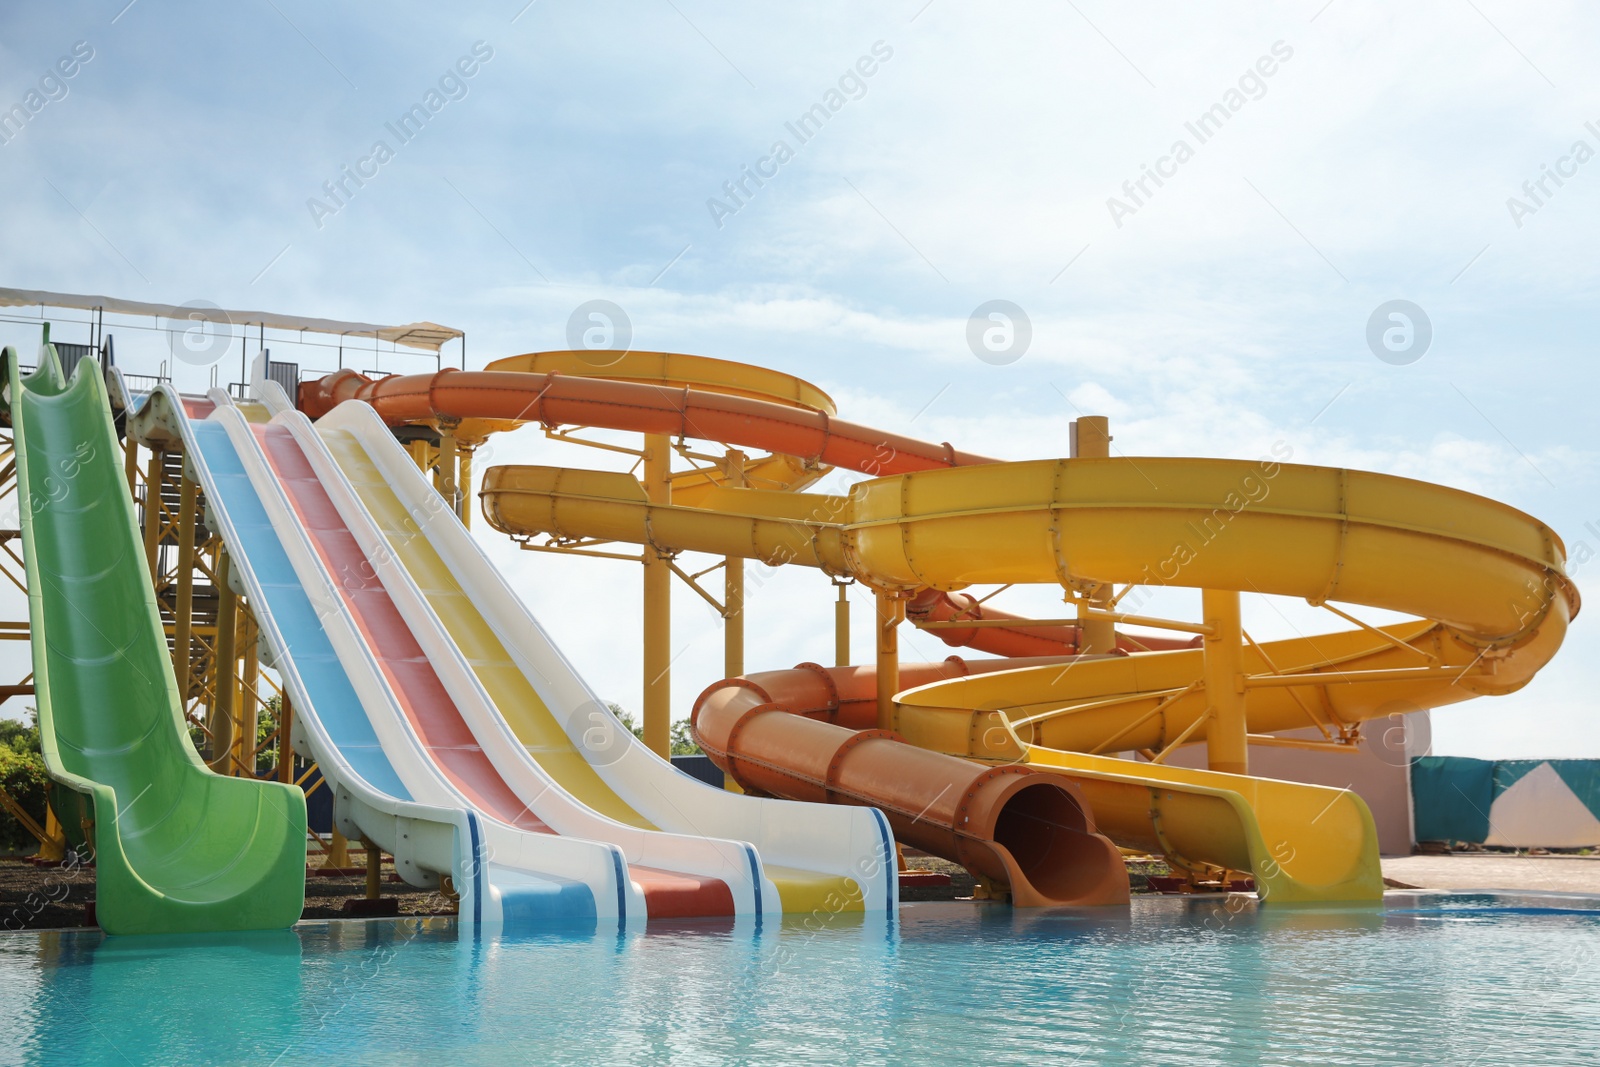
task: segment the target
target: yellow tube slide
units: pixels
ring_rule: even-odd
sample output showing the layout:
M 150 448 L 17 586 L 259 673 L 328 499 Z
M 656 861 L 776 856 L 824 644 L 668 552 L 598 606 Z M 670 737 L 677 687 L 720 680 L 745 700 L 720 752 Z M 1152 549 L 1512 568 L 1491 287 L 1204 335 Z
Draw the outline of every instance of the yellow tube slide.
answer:
M 836 404 L 825 391 L 802 379 L 768 368 L 689 354 L 660 352 L 554 351 L 511 356 L 487 363 L 484 370 L 574 375 L 582 377 L 695 390 L 766 401 L 808 411 L 836 414 Z M 823 477 L 831 468 L 779 453 L 749 458 L 743 464 L 742 478 L 749 487 L 765 490 L 800 491 Z M 706 508 L 704 492 L 727 484 L 728 472 L 717 466 L 703 465 L 672 474 L 672 497 L 679 505 Z
M 1258 592 L 1374 606 L 1421 617 L 1415 622 L 1251 645 L 1243 650 L 1246 717 L 1254 734 L 1318 725 L 1329 733 L 1400 708 L 1422 708 L 1519 689 L 1555 653 L 1579 604 L 1557 535 L 1528 515 L 1485 498 L 1421 482 L 1370 473 L 1265 462 L 1118 458 L 1032 461 L 920 472 L 860 482 L 848 498 L 721 489 L 704 494 L 701 508 L 649 505 L 631 477 L 540 468 L 495 468 L 484 481 L 484 509 L 492 524 L 510 533 L 602 538 L 823 567 L 882 589 L 958 589 L 972 584 L 1105 582 Z M 1363 802 L 1347 792 L 1212 772 L 1170 768 L 1093 755 L 1205 739 L 1202 650 L 1182 650 L 1025 667 L 940 682 L 898 694 L 896 727 L 912 743 L 977 759 L 1031 762 L 1056 768 L 1080 782 L 1106 832 L 1122 844 L 1160 849 L 1176 862 L 1252 871 L 1272 899 L 1361 899 L 1381 893 L 1372 820 Z M 1137 612 L 1137 596 L 1123 600 L 1120 611 Z

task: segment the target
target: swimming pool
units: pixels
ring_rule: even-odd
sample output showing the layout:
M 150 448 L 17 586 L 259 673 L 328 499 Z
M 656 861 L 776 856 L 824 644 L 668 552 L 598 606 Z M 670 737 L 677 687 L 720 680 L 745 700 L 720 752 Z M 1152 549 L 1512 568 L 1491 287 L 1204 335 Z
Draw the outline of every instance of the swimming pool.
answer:
M 452 920 L 309 923 L 275 934 L 107 940 L 95 931 L 0 936 L 0 1062 L 59 1064 L 673 1063 L 694 1064 L 1050 1063 L 1055 1064 L 1574 1064 L 1600 1061 L 1600 900 L 1391 893 L 1385 909 L 1259 908 L 1246 899 L 1137 898 L 1130 910 L 1035 913 L 960 904 L 906 904 L 893 924 L 836 917 L 755 928 L 696 924 L 638 934 L 551 933 L 458 939 Z

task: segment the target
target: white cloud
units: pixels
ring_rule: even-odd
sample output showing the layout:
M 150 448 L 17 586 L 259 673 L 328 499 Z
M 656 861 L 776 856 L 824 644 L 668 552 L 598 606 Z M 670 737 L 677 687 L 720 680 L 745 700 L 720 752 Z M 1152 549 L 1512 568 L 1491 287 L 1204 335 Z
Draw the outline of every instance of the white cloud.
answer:
M 429 319 L 467 327 L 469 362 L 565 344 L 566 317 L 583 300 L 606 296 L 628 309 L 638 347 L 691 351 L 785 369 L 828 388 L 844 417 L 1010 459 L 1064 454 L 1075 414 L 1108 414 L 1124 454 L 1254 457 L 1283 440 L 1299 461 L 1380 470 L 1485 493 L 1539 516 L 1573 543 L 1600 514 L 1600 475 L 1590 434 L 1600 374 L 1592 355 L 1600 163 L 1590 163 L 1517 230 L 1504 202 L 1600 117 L 1600 79 L 1587 52 L 1600 18 L 1588 5 L 1430 4 L 1126 8 L 1033 3 L 977 8 L 939 1 L 921 14 L 833 2 L 751 18 L 730 9 L 692 13 L 719 53 L 668 7 L 535 5 L 518 21 L 441 11 L 411 12 L 380 24 L 324 13 L 304 23 L 360 92 L 270 13 L 201 19 L 140 5 L 97 40 L 95 64 L 0 159 L 0 189 L 10 205 L 9 284 L 386 321 Z M 636 704 L 637 580 L 621 563 L 558 564 L 478 532 L 602 693 Z M 1538 738 L 1566 754 L 1600 754 L 1588 697 L 1600 683 L 1600 642 L 1580 619 L 1567 650 L 1523 694 L 1436 716 L 1436 739 L 1463 752 L 1524 751 L 1522 721 L 1551 724 Z M 465 46 L 482 36 L 497 53 L 475 85 L 321 232 L 308 225 L 303 200 Z M 716 230 L 703 204 L 879 38 L 896 50 L 868 85 L 740 212 Z M 1119 230 L 1104 203 L 1280 39 L 1294 59 Z M 828 590 L 815 575 L 778 575 L 758 599 L 748 658 L 752 669 L 827 656 Z M 1433 348 L 1411 367 L 1380 364 L 1363 341 L 1368 315 L 1394 296 L 1418 301 L 1434 322 Z M 995 297 L 1021 304 L 1034 324 L 1033 347 L 1012 366 L 980 364 L 965 346 L 967 316 Z M 21 14 L 6 43 L 7 69 L 30 72 L 79 34 L 69 13 Z M 685 651 L 674 674 L 679 709 L 721 669 L 714 627 L 682 596 Z M 119 355 L 152 368 L 165 349 L 160 337 L 119 331 Z M 329 367 L 339 354 L 278 340 L 273 354 Z M 556 449 L 525 430 L 503 455 L 554 456 Z M 383 367 L 420 369 L 424 361 L 382 356 Z M 21 326 L 2 330 L 8 343 L 35 343 Z

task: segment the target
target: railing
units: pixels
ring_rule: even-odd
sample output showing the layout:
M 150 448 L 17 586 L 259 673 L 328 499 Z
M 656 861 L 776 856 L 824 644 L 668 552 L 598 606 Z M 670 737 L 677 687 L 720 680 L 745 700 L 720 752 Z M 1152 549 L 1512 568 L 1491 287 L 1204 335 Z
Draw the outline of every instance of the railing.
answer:
M 298 388 L 301 374 L 299 363 L 280 361 L 273 361 L 267 360 L 267 378 L 280 386 L 291 403 L 298 402 Z
M 95 346 L 86 344 L 77 344 L 57 342 L 53 346 L 56 350 L 61 367 L 63 377 L 69 380 L 80 361 L 85 357 L 98 354 Z
M 170 380 L 165 375 L 150 375 L 132 374 L 124 372 L 123 378 L 129 390 L 135 392 L 152 392 L 162 384 Z

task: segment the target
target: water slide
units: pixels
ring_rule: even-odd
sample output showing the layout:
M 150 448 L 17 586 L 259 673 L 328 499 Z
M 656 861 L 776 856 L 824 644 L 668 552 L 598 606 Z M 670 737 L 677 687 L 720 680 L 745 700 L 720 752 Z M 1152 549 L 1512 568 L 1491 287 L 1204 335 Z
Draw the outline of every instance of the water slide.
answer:
M 295 711 L 297 749 L 317 760 L 335 793 L 341 828 L 352 837 L 366 836 L 391 853 L 406 880 L 429 886 L 448 874 L 462 897 L 462 913 L 485 921 L 570 919 L 645 921 L 811 909 L 883 909 L 895 899 L 892 842 L 881 815 L 733 797 L 683 776 L 636 745 L 543 637 L 541 669 L 524 676 L 471 602 L 488 600 L 510 628 L 537 629 L 385 428 L 359 446 L 350 430 L 316 431 L 267 381 L 256 380 L 270 405 L 233 405 L 218 391 L 205 402 L 159 390 L 134 421 L 141 437 L 181 442 L 262 622 L 270 662 L 283 673 Z M 555 722 L 528 680 L 551 677 L 580 738 L 640 797 L 637 810 L 609 794 L 563 734 L 530 747 L 509 731 L 505 715 Z M 472 571 L 471 589 L 492 591 L 488 597 L 441 593 L 435 573 L 426 596 L 407 570 L 420 559 Z M 386 460 L 398 485 L 389 487 L 365 451 Z M 646 801 L 673 814 L 652 823 L 638 814 Z M 449 557 L 433 553 L 422 529 L 447 542 Z M 360 495 L 334 457 L 363 480 Z M 593 808 L 567 790 L 573 782 Z
M 844 499 L 723 489 L 720 511 L 651 504 L 626 476 L 548 468 L 496 468 L 485 476 L 485 511 L 498 529 L 636 541 L 645 535 L 667 547 L 812 565 L 906 593 L 974 584 L 1084 580 L 1148 584 L 1150 560 L 1183 560 L 1164 584 L 1261 592 L 1374 606 L 1422 617 L 1416 621 L 1245 647 L 1237 683 L 1245 688 L 1248 729 L 1257 736 L 1314 724 L 1333 731 L 1404 708 L 1432 707 L 1519 688 L 1554 654 L 1578 605 L 1557 537 L 1542 524 L 1502 504 L 1441 487 L 1364 472 L 1215 460 L 1051 460 L 914 473 L 862 482 Z M 1001 661 L 997 670 L 911 669 L 902 674 L 894 726 L 912 744 L 984 761 L 1025 760 L 1072 777 L 1090 803 L 1100 827 L 1123 845 L 1161 849 L 1180 866 L 1211 865 L 1254 872 L 1263 891 L 1276 900 L 1364 899 L 1382 892 L 1370 813 L 1351 793 L 1229 774 L 1136 764 L 1099 753 L 1166 746 L 1207 737 L 1204 650 L 1176 649 L 1060 662 Z M 830 692 L 819 695 L 815 669 L 757 682 L 776 702 L 804 715 L 830 703 L 865 707 L 875 685 L 869 671 L 854 669 L 847 678 L 829 670 Z M 1244 485 L 1271 486 L 1258 502 L 1242 504 Z M 844 725 L 876 725 L 871 715 Z
M 495 417 L 494 430 L 528 421 L 663 433 L 782 453 L 803 471 L 834 463 L 879 476 L 843 497 L 731 487 L 706 474 L 686 500 L 652 504 L 631 476 L 557 468 L 494 468 L 484 477 L 484 512 L 495 527 L 512 534 L 605 539 L 815 566 L 907 595 L 927 622 L 985 618 L 989 626 L 935 630 L 943 639 L 1008 656 L 1056 657 L 1076 650 L 1076 627 L 993 626 L 1008 620 L 956 591 L 980 583 L 1091 581 L 1253 591 L 1381 607 L 1420 616 L 1419 621 L 1255 645 L 1244 650 L 1239 684 L 1247 686 L 1248 729 L 1258 735 L 1315 724 L 1330 736 L 1399 707 L 1429 707 L 1519 687 L 1553 654 L 1578 603 L 1555 535 L 1525 514 L 1469 494 L 1365 472 L 1208 460 L 1078 460 L 1006 464 L 838 421 L 828 409 L 749 391 L 732 397 L 696 387 L 719 380 L 695 358 L 651 354 L 620 360 L 597 379 L 580 352 L 503 359 L 489 371 L 367 380 L 348 373 L 302 387 L 301 404 L 314 411 L 346 398 L 366 401 L 390 425 Z M 1374 827 L 1363 802 L 1348 791 L 1116 759 L 1101 753 L 1202 741 L 1206 736 L 1203 654 L 1193 640 L 1119 637 L 1121 656 L 1048 662 L 905 667 L 894 726 L 921 747 L 991 762 L 1027 764 L 1068 777 L 1090 802 L 1100 828 L 1127 846 L 1162 850 L 1179 868 L 1252 870 L 1264 894 L 1276 900 L 1371 899 L 1381 892 Z M 758 675 L 773 705 L 806 714 L 822 704 L 867 706 L 876 680 L 860 667 L 841 675 L 809 666 L 785 678 Z M 822 672 L 826 698 L 807 692 Z M 794 783 L 786 795 L 813 795 Z
M 1239 590 L 1383 608 L 1419 618 L 1409 622 L 1243 646 L 1233 683 L 1242 688 L 1249 734 L 1260 735 L 1314 724 L 1326 729 L 1521 688 L 1554 655 L 1580 605 L 1576 589 L 1564 572 L 1564 548 L 1554 532 L 1523 512 L 1473 494 L 1388 475 L 1295 465 L 1183 459 L 1034 460 L 987 473 L 972 469 L 863 483 L 852 497 L 850 551 L 860 569 L 890 587 L 998 581 L 1053 582 L 1065 576 L 1132 584 L 1150 581 L 1150 560 L 1170 561 L 1176 573 L 1165 584 L 1212 590 Z M 1115 769 L 1097 752 L 1159 748 L 1208 735 L 1205 652 L 1197 649 L 1079 660 L 1069 669 L 1046 665 L 930 683 L 898 695 L 897 726 L 916 744 L 981 758 L 1027 758 L 1074 776 L 1106 825 L 1117 811 L 1134 812 L 1128 828 L 1136 831 L 1145 796 L 1107 774 Z M 1325 810 L 1287 784 L 1156 766 L 1141 769 L 1148 786 L 1231 785 L 1258 814 L 1260 839 L 1243 842 L 1263 885 L 1278 879 L 1281 899 L 1335 898 L 1372 851 L 1346 847 L 1370 828 L 1370 816 L 1338 803 Z M 1163 816 L 1138 843 L 1180 840 L 1184 832 Z M 1194 857 L 1239 867 L 1203 854 L 1206 826 L 1189 831 Z M 975 536 L 987 547 L 980 555 L 969 550 Z
M 216 776 L 202 763 L 189 739 L 121 461 L 120 449 L 97 360 L 84 357 L 69 384 L 62 379 L 55 350 L 46 342 L 36 372 L 23 379 L 13 348 L 4 350 L 5 409 L 14 434 L 41 746 L 48 772 L 60 787 L 51 800 L 74 839 L 81 834 L 95 853 L 97 922 L 111 935 L 271 929 L 293 925 L 303 910 L 306 816 L 303 794 L 292 786 Z
M 474 923 L 503 916 L 503 901 L 513 897 L 513 910 L 546 919 L 580 920 L 594 917 L 596 894 L 585 881 L 556 872 L 539 880 L 513 876 L 514 892 L 487 861 L 482 822 L 464 806 L 450 807 L 418 802 L 381 744 L 365 705 L 382 708 L 389 698 L 376 671 L 362 665 L 361 642 L 340 614 L 336 597 L 309 565 L 310 549 L 284 528 L 287 508 L 263 473 L 249 422 L 223 393 L 206 400 L 183 397 L 163 386 L 150 396 L 130 422 L 130 431 L 143 441 L 185 451 L 187 468 L 206 494 L 206 520 L 226 542 L 243 592 L 249 597 L 264 638 L 263 660 L 279 672 L 293 711 L 294 750 L 316 761 L 335 799 L 339 828 L 353 839 L 368 838 L 393 855 L 397 870 L 407 882 L 426 888 L 438 888 L 442 876 L 451 877 L 459 893 L 462 918 Z M 303 584 L 289 549 L 314 577 Z M 562 872 L 560 864 L 551 863 L 546 871 Z
M 371 485 L 398 481 L 398 468 L 413 466 L 383 426 L 445 420 L 462 439 L 514 425 L 516 419 L 554 421 L 577 410 L 588 423 L 638 429 L 639 422 L 615 419 L 616 392 L 646 414 L 648 429 L 669 429 L 673 411 L 682 421 L 716 419 L 760 427 L 778 410 L 780 421 L 798 420 L 814 438 L 817 454 L 776 463 L 769 457 L 756 461 L 755 470 L 803 471 L 815 478 L 828 458 L 878 463 L 896 446 L 925 465 L 970 457 L 903 438 L 888 446 L 870 443 L 874 432 L 835 421 L 826 411 L 756 399 L 745 392 L 774 395 L 773 384 L 798 381 L 766 371 L 767 379 L 735 384 L 732 395 L 682 392 L 682 406 L 662 402 L 662 390 L 649 385 L 512 371 L 457 375 L 462 372 L 372 382 L 348 371 L 301 387 L 301 408 L 322 415 L 318 426 L 337 427 L 339 418 L 365 425 L 369 446 L 380 445 L 391 456 L 386 477 L 366 479 Z M 968 806 L 943 810 L 927 803 L 927 796 L 963 797 L 981 772 L 963 761 L 903 749 L 897 758 L 921 764 L 924 800 L 908 808 L 884 794 L 853 791 L 828 780 L 828 760 L 819 769 L 822 791 L 777 791 L 790 799 L 845 801 L 885 812 L 896 827 L 928 827 L 945 817 L 945 838 L 986 859 L 980 866 L 1014 887 L 1016 894 L 1036 903 L 1104 904 L 1127 901 L 1127 883 L 1118 852 L 1096 829 L 1074 786 L 1021 767 L 987 790 L 981 829 L 970 824 Z M 709 367 L 719 361 L 644 353 L 622 370 L 666 377 Z M 617 776 L 614 784 L 649 804 L 659 786 L 640 792 L 635 784 L 654 763 L 640 747 L 635 758 L 639 768 Z M 1072 812 L 1029 840 L 1029 850 L 1019 850 L 1017 827 L 1047 827 L 1032 810 Z M 713 499 L 721 489 L 717 479 L 703 470 L 686 491 L 691 499 Z M 881 756 L 857 745 L 852 740 L 851 766 L 877 766 Z M 551 733 L 522 723 L 517 733 L 525 742 L 544 744 Z M 669 818 L 683 813 L 679 803 L 651 806 Z M 476 546 L 464 536 L 458 554 L 477 556 Z M 417 492 L 432 500 L 436 495 L 413 473 Z M 416 544 L 397 526 L 392 544 Z M 473 595 L 473 604 L 494 603 L 498 597 Z M 514 710 L 527 702 L 505 704 L 516 728 Z M 774 836 L 775 843 L 787 842 L 793 832 Z M 598 402 L 587 386 L 602 386 Z M 747 740 L 764 732 L 753 728 L 743 734 Z M 509 629 L 513 633 L 543 633 L 534 629 Z M 837 750 L 845 738 L 830 739 Z
M 835 462 L 881 476 L 845 498 L 734 489 L 708 478 L 689 501 L 652 505 L 627 476 L 549 468 L 495 468 L 485 478 L 485 513 L 510 534 L 609 539 L 818 566 L 933 604 L 965 584 L 1089 580 L 1258 591 L 1390 608 L 1422 619 L 1246 648 L 1238 682 L 1248 686 L 1249 729 L 1259 735 L 1313 724 L 1332 734 L 1397 708 L 1434 706 L 1519 687 L 1553 654 L 1578 603 L 1555 535 L 1527 515 L 1469 494 L 1364 472 L 1200 460 L 1077 460 L 981 467 L 981 458 L 835 421 L 829 413 L 747 396 L 708 395 L 660 355 L 654 368 L 620 360 L 607 381 L 549 373 L 586 355 L 566 352 L 500 361 L 525 375 L 455 373 L 368 382 L 350 374 L 303 388 L 302 402 L 313 408 L 334 398 L 366 400 L 390 425 L 493 414 L 509 426 L 520 420 L 664 433 L 782 452 L 807 465 Z M 928 748 L 991 761 L 1023 761 L 1069 776 L 1092 801 L 1101 828 L 1128 846 L 1162 849 L 1180 868 L 1207 865 L 1253 871 L 1263 891 L 1276 900 L 1367 899 L 1381 892 L 1372 819 L 1359 799 L 1345 791 L 1113 759 L 1099 753 L 1205 740 L 1203 651 L 1138 640 L 1149 654 L 1027 665 L 914 687 L 900 695 L 896 724 L 905 737 Z M 974 644 L 1005 654 L 1071 651 L 1076 634 L 1005 646 L 974 626 Z M 972 610 L 971 602 L 943 608 L 944 620 Z M 870 692 L 870 673 L 856 670 L 852 683 Z M 921 509 L 899 515 L 895 507 L 914 500 Z M 913 567 L 904 550 L 919 544 Z
M 936 735 L 902 707 L 893 726 L 912 744 L 960 756 L 1070 773 L 1101 830 L 1126 847 L 1159 849 L 1179 868 L 1221 867 L 1253 872 L 1262 890 L 1280 900 L 1368 899 L 1382 892 L 1375 827 L 1362 800 L 1350 792 L 1241 776 L 1140 765 L 1112 757 L 1053 754 L 1042 748 L 1020 749 L 1003 727 L 997 710 L 1016 706 L 1000 693 L 985 693 L 969 709 L 984 709 Z M 501 467 L 485 473 L 484 506 L 492 526 L 505 530 L 636 542 L 647 534 L 657 546 L 719 554 L 747 552 L 759 559 L 822 567 L 832 573 L 853 573 L 845 521 L 822 523 L 801 517 L 820 513 L 846 520 L 851 501 L 806 499 L 807 494 L 722 489 L 724 511 L 650 505 L 630 475 L 558 468 Z M 773 705 L 855 730 L 876 727 L 876 678 L 873 668 L 805 668 L 742 678 L 767 695 Z M 1092 660 L 1088 658 L 1044 657 L 901 666 L 899 685 L 912 693 L 948 678 L 1034 670 L 1048 677 L 1079 671 Z M 697 727 L 718 733 L 722 719 L 739 706 L 732 679 L 702 694 L 696 713 Z M 1134 662 L 1164 652 L 1112 657 L 1113 663 Z M 885 782 L 896 781 L 902 771 L 891 766 L 882 771 Z M 931 842 L 928 850 L 957 859 Z M 875 585 L 875 574 L 854 571 Z M 1108 726 L 1096 742 L 1115 735 Z
M 362 536 L 381 577 L 391 587 L 412 590 L 408 617 L 432 617 L 440 628 L 428 653 L 437 663 L 455 657 L 457 686 L 475 697 L 474 740 L 501 773 L 546 775 L 547 786 L 609 823 L 582 832 L 638 842 L 640 847 L 672 843 L 671 861 L 680 869 L 702 870 L 730 882 L 742 880 L 765 888 L 753 903 L 757 911 L 892 909 L 896 896 L 892 844 L 888 827 L 878 812 L 795 805 L 730 794 L 681 775 L 622 729 L 516 596 L 369 405 L 347 403 L 312 424 L 290 409 L 276 417 L 297 426 L 308 455 L 325 454 L 325 484 L 341 480 L 350 488 L 343 505 L 350 514 L 370 516 Z M 688 868 L 696 851 L 711 858 Z
M 205 406 L 161 391 L 150 406 L 150 420 L 162 417 L 185 441 L 214 513 L 262 616 L 273 662 L 289 682 L 301 747 L 318 760 L 335 793 L 342 829 L 390 849 L 407 880 L 428 886 L 447 873 L 461 894 L 463 914 L 479 921 L 619 921 L 760 913 L 759 863 L 748 845 L 644 833 L 593 819 L 547 780 L 519 781 L 517 792 L 491 767 L 463 721 L 461 709 L 414 638 L 427 619 L 402 614 L 374 572 L 383 564 L 363 554 L 294 433 L 293 418 L 254 426 L 219 393 Z M 212 410 L 203 422 L 186 418 L 204 407 Z

